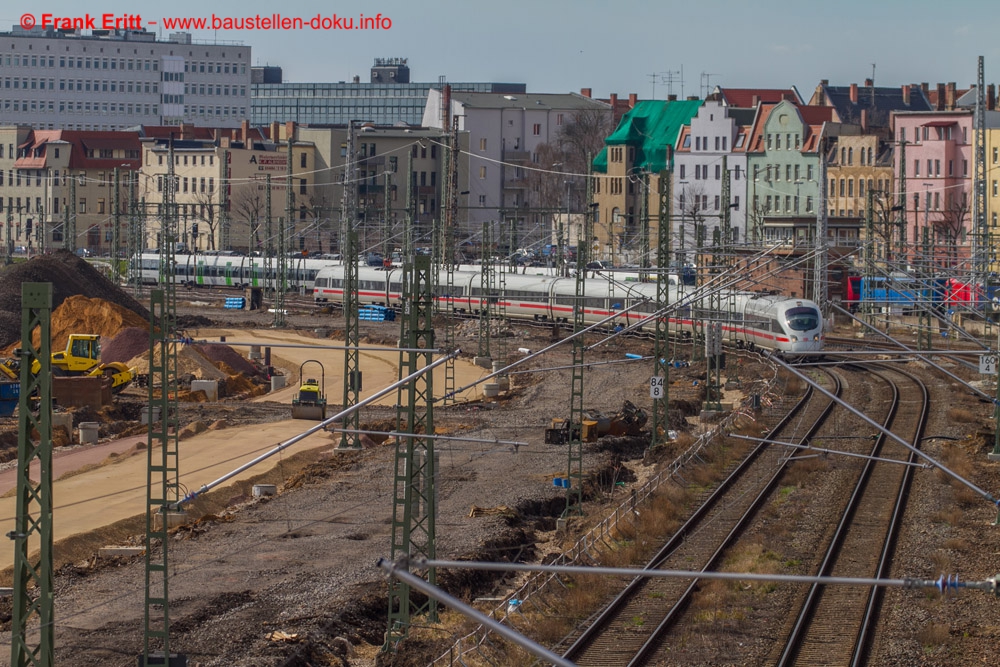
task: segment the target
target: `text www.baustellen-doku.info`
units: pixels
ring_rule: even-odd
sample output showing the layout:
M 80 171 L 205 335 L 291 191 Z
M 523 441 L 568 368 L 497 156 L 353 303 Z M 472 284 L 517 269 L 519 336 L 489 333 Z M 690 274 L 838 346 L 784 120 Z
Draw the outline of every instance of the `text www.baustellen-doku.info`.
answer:
M 85 14 L 73 16 L 65 16 L 44 12 L 28 12 L 20 16 L 20 26 L 27 30 L 35 28 L 61 30 L 141 30 L 147 28 L 173 30 L 233 30 L 237 31 L 300 30 L 332 31 L 339 30 L 366 30 L 375 31 L 392 29 L 392 18 L 381 14 L 369 15 L 361 14 L 349 16 L 336 14 L 317 14 L 313 16 L 292 16 L 278 13 L 241 16 L 222 16 L 214 14 L 197 17 L 159 17 L 155 19 L 139 14 L 124 13 Z

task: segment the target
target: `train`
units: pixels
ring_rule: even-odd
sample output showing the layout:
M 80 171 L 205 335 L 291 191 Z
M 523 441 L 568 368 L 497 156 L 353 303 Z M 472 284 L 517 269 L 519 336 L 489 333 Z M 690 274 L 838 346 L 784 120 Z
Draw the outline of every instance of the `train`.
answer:
M 942 276 L 923 278 L 900 272 L 887 276 L 876 276 L 868 279 L 858 275 L 851 275 L 846 278 L 845 301 L 846 307 L 852 312 L 857 312 L 865 302 L 869 302 L 877 308 L 891 313 L 907 315 L 919 312 L 922 306 L 941 312 L 956 310 L 986 310 L 993 313 L 997 307 L 1000 286 L 990 284 L 984 285 Z
M 240 255 L 232 253 L 200 254 L 179 253 L 174 255 L 175 269 L 171 274 L 176 284 L 192 287 L 202 286 L 239 288 L 258 287 L 275 284 L 277 273 L 277 259 L 272 257 L 269 266 L 265 257 Z M 324 268 L 343 265 L 338 256 L 331 255 L 316 258 L 297 255 L 286 256 L 287 274 L 287 289 L 298 291 L 311 291 L 317 274 Z M 147 252 L 140 255 L 139 274 L 143 284 L 157 285 L 160 280 L 160 255 L 156 252 Z
M 797 354 L 814 354 L 823 350 L 824 322 L 817 304 L 807 299 L 790 298 L 771 292 L 722 291 L 712 298 L 700 296 L 698 291 L 682 285 L 675 274 L 667 277 L 669 300 L 675 309 L 668 318 L 673 329 L 689 334 L 704 321 L 721 321 L 725 340 L 739 348 L 760 349 Z M 480 272 L 455 271 L 450 292 L 441 275 L 435 297 L 440 307 L 450 307 L 458 313 L 479 314 L 487 301 L 494 310 L 502 306 L 507 317 L 556 322 L 571 322 L 576 298 L 576 282 L 574 278 L 513 274 L 505 276 L 503 295 L 483 295 Z M 614 325 L 635 326 L 648 330 L 654 327 L 656 284 L 597 279 L 585 281 L 583 318 L 589 325 L 619 314 Z M 359 303 L 398 307 L 401 301 L 403 271 L 398 268 L 377 269 L 359 266 L 357 292 Z M 317 303 L 343 301 L 344 266 L 329 266 L 316 275 L 312 296 Z

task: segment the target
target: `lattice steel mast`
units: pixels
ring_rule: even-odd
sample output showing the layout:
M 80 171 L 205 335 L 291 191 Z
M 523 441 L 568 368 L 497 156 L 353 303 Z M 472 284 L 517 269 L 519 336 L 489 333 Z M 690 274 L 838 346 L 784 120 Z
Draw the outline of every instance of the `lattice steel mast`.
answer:
M 584 359 L 586 346 L 583 335 L 576 335 L 573 339 L 573 355 L 569 422 L 570 428 L 568 448 L 568 465 L 567 476 L 569 487 L 566 492 L 566 507 L 562 516 L 583 515 L 583 441 L 584 389 Z M 588 153 L 587 158 L 588 172 L 585 209 L 583 213 L 583 231 L 582 238 L 578 238 L 577 247 L 574 308 L 573 306 L 574 333 L 579 334 L 586 326 L 585 318 L 586 298 L 586 268 L 589 258 L 592 239 L 592 185 L 590 174 L 591 157 Z
M 405 555 L 420 558 L 434 559 L 436 552 L 435 534 L 436 504 L 435 472 L 436 466 L 433 437 L 413 435 L 398 439 L 395 456 L 391 557 L 395 560 Z M 400 342 L 412 351 L 402 353 L 407 356 L 406 364 L 400 364 L 400 379 L 431 363 L 433 354 L 428 351 L 436 347 L 433 326 L 432 264 L 430 256 L 412 255 L 405 266 L 404 325 L 406 331 Z M 404 433 L 433 435 L 433 372 L 427 372 L 408 384 L 405 398 L 400 405 L 397 422 Z M 388 629 L 385 648 L 390 648 L 407 635 L 413 616 L 427 613 L 429 622 L 437 622 L 437 603 L 431 598 L 419 604 L 411 599 L 409 585 L 394 579 L 389 584 Z M 436 572 L 432 567 L 424 575 L 429 583 L 435 586 Z
M 343 291 L 344 295 L 345 339 L 345 357 L 343 379 L 343 405 L 345 409 L 358 403 L 362 387 L 358 347 L 360 343 L 359 327 L 358 268 L 357 234 L 354 228 L 356 218 L 354 193 L 356 192 L 355 169 L 354 121 L 350 121 L 348 128 L 347 163 L 344 172 L 344 187 L 342 193 L 342 209 L 341 236 L 344 247 L 342 254 L 345 268 Z M 360 449 L 360 416 L 357 410 L 344 418 L 339 449 Z
M 11 622 L 11 667 L 52 667 L 54 663 L 54 612 L 53 557 L 51 338 L 50 326 L 52 303 L 52 283 L 23 283 L 21 287 L 22 331 L 21 336 L 17 487 L 15 529 L 7 535 L 14 540 L 13 603 Z M 31 479 L 30 467 L 36 461 L 39 465 L 38 483 Z M 31 373 L 32 365 L 37 360 L 42 366 L 36 376 Z M 40 403 L 36 414 L 31 408 L 34 394 Z M 30 641 L 29 634 L 34 634 L 36 621 L 38 634 L 37 644 Z M 34 345 L 32 335 L 37 326 L 39 333 L 39 345 Z M 37 549 L 39 554 L 37 563 L 31 563 L 30 554 Z M 31 438 L 36 431 L 38 440 Z
M 669 317 L 665 314 L 656 316 L 653 356 L 654 360 L 650 394 L 652 399 L 650 447 L 665 443 L 667 431 L 669 427 L 668 415 L 669 397 Z M 672 155 L 668 146 L 667 153 L 667 169 L 660 172 L 658 185 L 659 217 L 657 245 L 656 303 L 653 308 L 654 312 L 661 313 L 669 304 L 669 283 L 670 247 L 672 234 L 671 199 Z
M 170 656 L 169 632 L 168 555 L 169 506 L 180 498 L 179 477 L 179 449 L 177 391 L 177 343 L 173 341 L 176 331 L 176 291 L 171 269 L 175 264 L 175 248 L 177 242 L 175 156 L 171 137 L 168 153 L 168 167 L 161 208 L 160 251 L 160 289 L 151 291 L 148 402 L 146 512 L 144 640 L 141 666 L 146 667 L 160 664 Z M 154 407 L 159 409 L 158 419 Z

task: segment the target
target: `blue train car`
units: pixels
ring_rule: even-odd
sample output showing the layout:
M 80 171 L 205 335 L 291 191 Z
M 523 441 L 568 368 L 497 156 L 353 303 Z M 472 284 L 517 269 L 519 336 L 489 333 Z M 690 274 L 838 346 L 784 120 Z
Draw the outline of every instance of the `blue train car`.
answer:
M 920 279 L 907 275 L 894 275 L 887 277 L 881 276 L 860 279 L 860 298 L 862 302 L 869 302 L 877 307 L 887 308 L 891 312 L 907 314 L 916 310 L 921 306 L 938 307 L 943 303 L 948 292 L 948 278 L 938 278 Z

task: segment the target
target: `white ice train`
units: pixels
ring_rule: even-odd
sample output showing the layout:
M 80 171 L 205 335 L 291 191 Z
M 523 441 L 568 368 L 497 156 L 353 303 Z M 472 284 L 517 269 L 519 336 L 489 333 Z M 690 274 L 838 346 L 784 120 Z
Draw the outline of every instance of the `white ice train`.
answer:
M 672 326 L 691 331 L 695 323 L 710 320 L 721 321 L 725 338 L 739 347 L 768 349 L 792 353 L 816 353 L 823 349 L 823 320 L 818 307 L 812 301 L 773 294 L 736 291 L 723 292 L 717 301 L 726 312 L 718 312 L 720 306 L 712 306 L 709 299 L 693 297 L 694 287 L 678 287 L 676 276 L 669 276 L 669 299 L 671 304 L 679 304 L 669 317 Z M 505 278 L 505 291 L 502 297 L 489 297 L 492 309 L 502 304 L 508 317 L 558 322 L 572 321 L 576 293 L 575 278 L 569 278 L 508 274 Z M 643 322 L 643 328 L 651 329 L 655 322 L 648 317 L 655 309 L 656 285 L 652 283 L 624 283 L 603 279 L 587 279 L 585 286 L 584 319 L 591 324 L 638 303 L 634 309 L 621 314 L 619 322 L 624 325 Z M 361 303 L 397 306 L 401 300 L 403 270 L 396 268 L 387 270 L 359 267 L 357 292 Z M 443 301 L 450 299 L 456 312 L 478 313 L 482 309 L 483 299 L 480 273 L 456 271 L 453 275 L 453 289 L 450 296 L 444 286 L 438 286 L 436 300 Z M 316 302 L 340 302 L 343 298 L 343 266 L 330 266 L 318 271 L 312 293 Z

